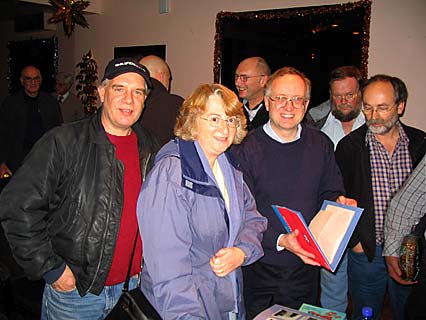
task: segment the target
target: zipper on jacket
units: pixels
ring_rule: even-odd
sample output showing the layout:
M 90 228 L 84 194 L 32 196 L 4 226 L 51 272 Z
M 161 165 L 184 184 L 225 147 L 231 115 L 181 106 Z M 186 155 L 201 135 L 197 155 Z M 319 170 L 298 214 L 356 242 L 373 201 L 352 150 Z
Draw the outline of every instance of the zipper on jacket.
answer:
M 103 254 L 104 245 L 102 247 L 101 253 L 95 274 L 94 275 L 93 279 L 85 293 L 91 292 L 90 291 L 94 284 L 98 276 L 99 271 L 101 267 L 101 264 L 103 259 L 104 253 Z M 103 244 L 106 240 L 106 236 L 110 219 L 110 215 L 112 203 L 111 198 L 112 200 L 112 195 L 110 194 L 107 211 L 108 212 L 107 216 L 106 227 L 102 238 L 103 240 Z M 114 169 L 114 173 L 116 173 L 116 165 L 112 166 Z M 114 154 L 112 158 L 115 158 Z M 119 161 L 115 161 L 115 165 L 117 162 Z M 112 189 L 111 187 L 111 193 L 112 191 L 113 187 Z M 119 225 L 120 227 L 120 223 L 119 221 Z M 117 239 L 114 240 L 117 241 Z M 114 149 L 115 151 L 115 146 Z M 112 259 L 111 262 L 112 264 Z

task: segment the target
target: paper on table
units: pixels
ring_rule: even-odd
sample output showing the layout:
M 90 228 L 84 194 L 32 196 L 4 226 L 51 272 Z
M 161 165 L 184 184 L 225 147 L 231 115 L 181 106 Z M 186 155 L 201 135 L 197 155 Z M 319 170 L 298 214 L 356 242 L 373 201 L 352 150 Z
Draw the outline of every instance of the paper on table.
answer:
M 348 209 L 331 205 L 327 205 L 325 209 L 320 211 L 312 220 L 309 226 L 310 232 L 314 235 L 315 239 L 321 248 L 328 261 L 333 261 L 340 244 L 344 237 L 354 215 L 353 211 Z

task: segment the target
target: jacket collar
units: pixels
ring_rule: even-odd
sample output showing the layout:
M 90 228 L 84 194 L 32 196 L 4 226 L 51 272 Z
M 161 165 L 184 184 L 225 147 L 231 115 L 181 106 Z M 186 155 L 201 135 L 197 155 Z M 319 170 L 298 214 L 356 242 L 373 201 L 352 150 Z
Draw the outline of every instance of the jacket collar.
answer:
M 213 183 L 204 169 L 203 163 L 197 151 L 197 148 L 194 141 L 187 141 L 177 138 L 173 142 L 177 144 L 181 161 L 182 179 L 182 186 L 195 192 L 201 194 L 208 196 L 221 197 L 220 192 L 214 183 Z M 227 151 L 225 155 L 230 164 L 234 167 L 238 167 L 235 158 Z
M 177 141 L 181 160 L 182 172 L 183 176 L 201 183 L 208 183 L 209 179 L 207 174 L 204 169 L 202 161 L 197 151 L 196 144 L 192 141 L 186 141 L 178 138 L 174 141 Z M 240 166 L 235 157 L 231 152 L 227 151 L 224 153 L 227 159 L 233 167 L 237 168 Z
M 111 143 L 108 138 L 101 119 L 103 110 L 103 106 L 101 106 L 97 111 L 90 119 L 90 135 L 93 140 L 94 143 L 99 144 L 111 144 Z M 136 123 L 132 127 L 138 137 L 139 139 L 140 137 L 140 133 L 136 127 Z

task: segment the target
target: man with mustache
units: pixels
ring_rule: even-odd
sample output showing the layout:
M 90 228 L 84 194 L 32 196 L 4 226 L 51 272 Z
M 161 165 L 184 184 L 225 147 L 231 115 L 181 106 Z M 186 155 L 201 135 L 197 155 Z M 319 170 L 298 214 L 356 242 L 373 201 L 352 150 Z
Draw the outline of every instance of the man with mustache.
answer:
M 361 87 L 362 77 L 360 70 L 354 66 L 343 66 L 335 69 L 330 73 L 329 89 L 330 93 L 330 99 L 320 105 L 309 110 L 306 116 L 308 122 L 326 134 L 333 142 L 335 147 L 342 138 L 365 123 L 365 117 L 361 111 L 362 105 Z M 321 295 L 320 299 L 321 305 L 325 308 L 345 312 L 348 304 L 348 296 L 347 253 L 342 258 L 342 259 L 336 271 L 333 273 L 325 269 L 321 269 L 320 273 L 321 279 Z
M 362 101 L 360 90 L 362 80 L 362 76 L 360 70 L 353 66 L 344 66 L 334 69 L 330 74 L 329 88 L 330 94 L 330 99 L 318 106 L 310 109 L 306 115 L 307 121 L 328 135 L 335 145 L 346 135 L 361 126 L 365 121 L 364 115 L 361 113 Z
M 404 305 L 411 288 L 397 284 L 389 276 L 384 258 L 382 254 L 384 239 L 383 233 L 385 216 L 390 201 L 412 171 L 414 166 L 422 156 L 421 147 L 426 135 L 423 131 L 402 124 L 399 119 L 405 110 L 408 93 L 404 82 L 396 77 L 385 75 L 375 75 L 367 81 L 362 89 L 363 105 L 363 112 L 366 118 L 366 124 L 345 137 L 339 142 L 335 153 L 337 162 L 342 173 L 347 197 L 351 197 L 358 201 L 358 206 L 365 209 L 349 243 L 350 250 L 348 260 L 349 289 L 353 304 L 353 319 L 361 318 L 361 311 L 363 306 L 372 306 L 374 319 L 380 319 L 380 315 L 386 290 L 388 290 L 395 319 L 404 319 Z
M 265 107 L 264 96 L 264 89 L 270 75 L 270 68 L 264 59 L 260 57 L 250 57 L 240 62 L 235 72 L 235 85 L 240 99 L 242 99 L 244 111 L 247 121 L 247 129 L 251 130 L 266 123 L 269 119 L 268 112 Z

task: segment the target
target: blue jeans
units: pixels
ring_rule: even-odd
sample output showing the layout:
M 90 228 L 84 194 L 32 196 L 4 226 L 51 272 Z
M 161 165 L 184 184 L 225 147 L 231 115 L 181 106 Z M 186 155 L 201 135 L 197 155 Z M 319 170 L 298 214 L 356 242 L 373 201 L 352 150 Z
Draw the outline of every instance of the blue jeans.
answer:
M 59 292 L 55 290 L 48 284 L 46 284 L 43 295 L 41 318 L 41 320 L 69 320 L 73 319 L 77 320 L 103 320 L 116 304 L 122 292 L 123 283 L 112 286 L 105 286 L 99 296 L 89 293 L 82 297 L 78 293 L 77 289 L 67 292 Z M 129 285 L 129 289 L 134 289 L 137 285 L 137 277 L 131 277 Z
M 362 307 L 369 306 L 373 308 L 373 319 L 380 319 L 386 288 L 388 291 L 393 313 L 393 319 L 400 320 L 404 320 L 404 309 L 407 298 L 411 290 L 411 286 L 403 286 L 398 284 L 389 277 L 384 257 L 382 257 L 382 247 L 377 245 L 375 257 L 372 262 L 368 261 L 367 256 L 363 253 L 357 253 L 349 251 L 348 271 L 349 281 L 349 290 L 351 295 L 353 306 L 353 319 L 361 319 Z
M 346 312 L 348 301 L 347 295 L 348 289 L 348 275 L 347 271 L 348 261 L 348 255 L 346 251 L 341 259 L 339 265 L 334 273 L 322 268 L 320 272 L 320 276 L 321 294 L 320 298 L 321 306 L 325 308 L 342 312 Z

